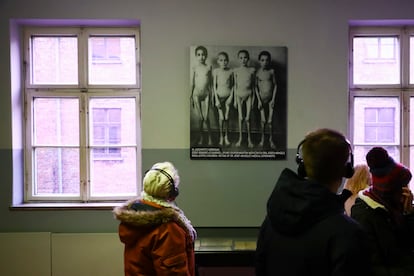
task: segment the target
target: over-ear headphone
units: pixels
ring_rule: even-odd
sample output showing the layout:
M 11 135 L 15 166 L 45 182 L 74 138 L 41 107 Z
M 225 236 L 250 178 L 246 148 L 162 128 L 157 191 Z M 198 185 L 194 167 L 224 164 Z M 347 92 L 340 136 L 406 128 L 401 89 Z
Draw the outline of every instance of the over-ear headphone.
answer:
M 158 168 L 152 168 L 149 170 L 154 170 L 159 172 L 168 178 L 170 185 L 169 198 L 176 198 L 179 194 L 179 190 L 177 186 L 176 188 L 175 182 L 172 176 L 166 171 L 162 169 Z
M 304 162 L 302 156 L 302 147 L 306 140 L 307 139 L 303 139 L 298 145 L 296 155 L 296 162 L 298 166 L 297 171 L 298 175 L 303 178 L 307 176 L 307 175 Z M 344 177 L 346 178 L 350 178 L 353 176 L 354 172 L 354 159 L 351 145 L 348 140 L 347 142 L 350 153 L 349 154 L 349 160 L 345 165 Z

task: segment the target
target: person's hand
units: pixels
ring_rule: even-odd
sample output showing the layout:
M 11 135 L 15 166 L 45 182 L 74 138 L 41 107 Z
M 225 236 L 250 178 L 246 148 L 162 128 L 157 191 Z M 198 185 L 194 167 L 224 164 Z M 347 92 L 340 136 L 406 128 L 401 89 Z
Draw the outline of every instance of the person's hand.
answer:
M 403 204 L 404 214 L 410 214 L 414 212 L 413 203 L 413 194 L 409 188 L 407 187 L 403 187 L 402 190 L 402 199 L 401 199 Z
M 215 105 L 217 109 L 222 109 L 222 107 L 219 100 L 217 99 L 215 99 Z

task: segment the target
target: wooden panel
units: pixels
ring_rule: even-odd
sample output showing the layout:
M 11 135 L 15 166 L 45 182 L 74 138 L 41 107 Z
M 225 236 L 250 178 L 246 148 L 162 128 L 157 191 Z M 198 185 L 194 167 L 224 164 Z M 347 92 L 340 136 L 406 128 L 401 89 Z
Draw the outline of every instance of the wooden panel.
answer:
M 72 276 L 76 275 L 89 276 L 119 276 L 124 274 L 123 269 L 123 245 L 119 240 L 117 233 L 100 233 L 70 234 L 52 234 L 52 261 L 53 259 L 52 270 L 53 276 Z
M 0 275 L 15 276 L 27 275 L 34 276 L 46 276 L 51 275 L 50 235 L 51 233 L 0 233 L 0 258 L 1 262 L 0 269 Z

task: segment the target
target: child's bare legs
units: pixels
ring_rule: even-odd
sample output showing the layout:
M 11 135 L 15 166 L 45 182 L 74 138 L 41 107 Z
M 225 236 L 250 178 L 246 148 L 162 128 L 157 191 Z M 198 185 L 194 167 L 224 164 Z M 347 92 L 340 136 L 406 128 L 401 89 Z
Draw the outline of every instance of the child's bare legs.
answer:
M 198 115 L 199 129 L 199 138 L 197 143 L 199 146 L 202 142 L 202 138 L 203 122 L 203 117 L 201 109 L 201 105 L 199 97 L 195 96 L 193 96 L 193 104 L 195 108 Z
M 203 115 L 202 118 L 203 118 L 203 122 L 205 125 L 207 131 L 208 141 L 208 145 L 212 145 L 211 134 L 210 124 L 209 117 L 210 98 L 208 95 L 201 103 L 201 111 Z
M 244 100 L 238 97 L 237 100 L 237 104 L 239 123 L 239 139 L 237 143 L 236 142 L 236 146 L 240 146 L 242 142 L 242 135 L 243 123 L 245 120 L 246 124 L 248 139 L 248 147 L 253 147 L 253 144 L 251 140 L 250 122 L 250 118 L 251 104 L 252 98 L 249 96 L 248 98 Z M 243 113 L 243 104 L 247 105 L 246 106 L 246 115 L 244 118 Z
M 273 111 L 270 105 L 271 104 L 269 104 L 267 112 L 264 107 L 260 110 L 261 114 L 261 120 L 262 128 L 261 139 L 259 145 L 262 146 L 264 145 L 265 136 L 266 132 L 266 126 L 268 126 L 269 132 L 269 144 L 271 148 L 275 148 L 275 145 L 272 138 L 272 132 L 273 134 L 272 125 L 272 121 Z M 266 115 L 268 112 L 267 116 Z
M 249 96 L 246 101 L 246 115 L 245 120 L 247 129 L 248 141 L 248 147 L 251 148 L 254 146 L 251 139 L 251 134 L 250 119 L 250 115 L 252 104 L 253 97 Z
M 261 139 L 259 145 L 260 146 L 262 147 L 264 145 L 265 135 L 267 119 L 266 116 L 266 111 L 264 106 L 262 105 L 260 109 L 261 119 Z
M 204 125 L 206 126 L 208 138 L 208 145 L 211 145 L 212 143 L 211 139 L 210 124 L 208 116 L 209 110 L 209 95 L 202 100 L 198 97 L 194 97 L 194 101 L 195 107 L 199 116 L 199 127 L 200 137 L 198 143 L 200 146 L 202 143 Z
M 223 138 L 224 140 L 223 134 L 225 119 L 224 121 L 224 116 L 222 108 L 222 106 L 221 105 L 218 109 L 219 119 L 219 136 L 220 134 L 219 143 L 221 145 L 223 145 Z
M 225 105 L 225 109 L 223 125 L 224 131 L 224 144 L 228 146 L 229 144 L 230 146 L 230 141 L 228 139 L 228 132 L 229 122 L 228 122 L 230 106 L 231 101 L 226 101 Z
M 239 134 L 239 138 L 236 144 L 234 144 L 238 147 L 241 145 L 242 141 L 242 136 L 243 118 L 243 100 L 239 97 L 237 97 L 236 100 L 236 107 L 238 112 L 238 116 Z
M 268 118 L 267 122 L 269 126 L 269 142 L 270 146 L 272 149 L 276 148 L 276 147 L 273 140 L 273 128 L 272 124 L 273 120 L 273 108 L 269 102 L 269 108 L 268 106 L 269 111 L 268 114 Z

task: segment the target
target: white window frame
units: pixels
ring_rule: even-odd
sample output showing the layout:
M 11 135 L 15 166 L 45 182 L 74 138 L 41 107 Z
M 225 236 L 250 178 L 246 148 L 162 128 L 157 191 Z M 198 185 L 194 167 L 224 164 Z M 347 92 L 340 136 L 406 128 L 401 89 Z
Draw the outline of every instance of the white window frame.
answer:
M 409 85 L 409 55 L 414 53 L 410 53 L 409 46 L 409 39 L 410 35 L 414 35 L 414 25 L 409 27 L 405 26 L 351 26 L 349 34 L 349 123 L 349 130 L 351 141 L 354 146 L 386 146 L 392 145 L 398 147 L 400 155 L 396 160 L 410 167 L 410 144 L 409 139 L 410 127 L 409 117 L 410 103 L 409 99 L 414 96 L 414 85 Z M 360 85 L 354 84 L 353 77 L 353 38 L 360 35 L 365 36 L 385 36 L 390 35 L 399 37 L 400 51 L 400 83 L 396 84 Z M 400 119 L 399 132 L 396 137 L 399 137 L 400 143 L 356 145 L 354 139 L 354 98 L 359 97 L 398 97 L 400 104 Z
M 87 129 L 92 126 L 89 117 L 89 98 L 99 97 L 122 98 L 131 98 L 135 99 L 136 123 L 136 143 L 129 145 L 119 145 L 123 147 L 131 147 L 135 149 L 137 168 L 136 172 L 137 194 L 142 190 L 140 185 L 142 160 L 141 151 L 141 96 L 140 75 L 139 27 L 93 27 L 89 28 L 83 27 L 26 27 L 23 32 L 25 78 L 24 83 L 24 118 L 25 122 L 24 149 L 25 164 L 24 179 L 24 203 L 43 202 L 52 203 L 75 202 L 79 203 L 124 201 L 132 196 L 116 196 L 94 197 L 90 195 L 89 178 L 89 170 L 90 156 L 89 151 Z M 79 121 L 80 143 L 79 147 L 80 161 L 80 196 L 55 195 L 51 196 L 33 196 L 34 173 L 32 150 L 32 128 L 33 120 L 32 116 L 33 100 L 37 97 L 79 98 Z M 76 35 L 78 39 L 78 85 L 56 85 L 32 84 L 30 80 L 30 47 L 28 47 L 32 35 Z M 88 85 L 88 73 L 87 69 L 88 63 L 88 38 L 91 34 L 96 35 L 123 35 L 135 37 L 136 75 L 136 84 L 130 85 Z

